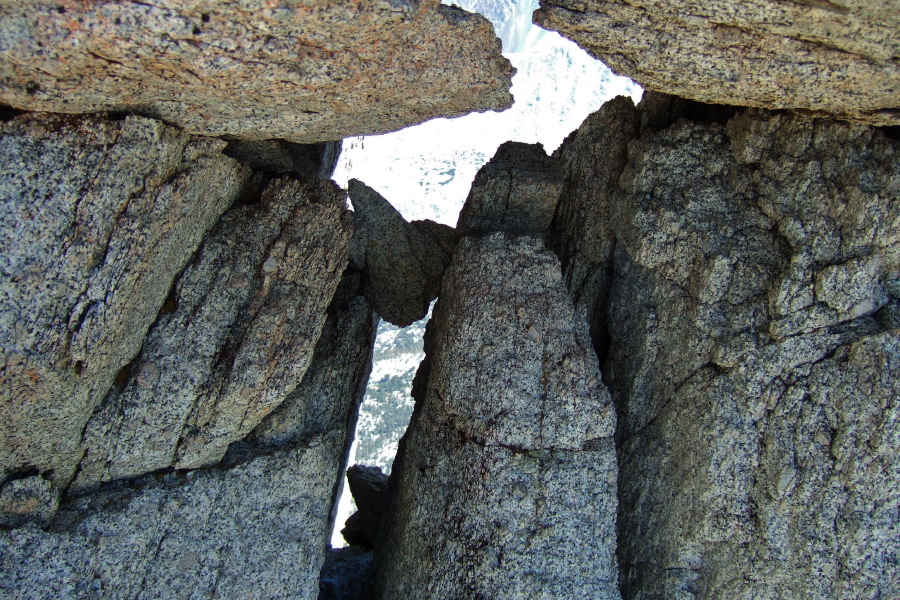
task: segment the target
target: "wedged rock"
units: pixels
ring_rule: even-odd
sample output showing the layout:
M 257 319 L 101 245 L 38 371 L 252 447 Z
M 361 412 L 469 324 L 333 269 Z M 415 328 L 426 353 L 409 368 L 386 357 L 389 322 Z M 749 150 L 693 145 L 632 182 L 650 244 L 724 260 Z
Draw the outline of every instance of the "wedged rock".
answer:
M 330 179 L 334 173 L 342 148 L 342 141 L 308 144 L 299 144 L 278 140 L 249 141 L 243 140 L 235 140 L 229 142 L 224 151 L 225 154 L 247 164 L 255 170 L 276 175 L 290 174 L 309 179 Z
M 271 181 L 256 203 L 238 205 L 228 212 L 207 236 L 191 264 L 181 276 L 146 339 L 140 354 L 95 412 L 85 430 L 83 446 L 86 453 L 74 488 L 83 489 L 101 482 L 135 476 L 166 467 L 194 468 L 218 462 L 232 442 L 242 439 L 297 388 L 310 363 L 326 317 L 327 309 L 346 265 L 352 225 L 342 191 L 332 182 L 306 183 L 287 177 Z
M 612 438 L 616 420 L 611 400 L 602 383 L 583 314 L 576 312 L 563 283 L 558 262 L 539 239 L 495 234 L 481 238 L 463 238 L 458 247 L 426 334 L 426 358 L 414 384 L 417 406 L 393 467 L 387 516 L 383 523 L 373 566 L 375 598 L 619 598 L 615 560 L 616 462 Z
M 387 498 L 388 476 L 382 472 L 380 467 L 376 466 L 354 465 L 347 470 L 347 479 L 354 502 L 358 510 L 347 519 L 341 533 L 348 544 L 352 546 L 362 546 L 370 549 L 375 546 L 380 525 L 384 515 L 384 506 Z
M 896 465 L 898 369 L 900 333 L 890 319 L 900 285 L 900 209 L 896 201 L 900 170 L 900 144 L 873 127 L 753 109 L 697 114 L 702 108 L 656 98 L 633 113 L 624 106 L 622 128 L 606 127 L 610 149 L 621 142 L 621 129 L 633 130 L 636 116 L 641 130 L 627 145 L 627 160 L 616 163 L 599 153 L 595 176 L 578 191 L 609 206 L 596 228 L 611 227 L 614 238 L 608 317 L 610 348 L 604 372 L 618 412 L 619 499 L 618 556 L 624 598 L 876 598 L 892 594 L 900 580 L 893 515 L 900 509 L 900 468 Z M 568 264 L 589 263 L 595 254 L 576 248 Z M 591 119 L 614 112 L 610 107 Z
M 877 125 L 900 125 L 900 106 L 897 101 L 900 84 L 900 5 L 897 1 L 861 0 L 853 3 L 825 0 L 786 2 L 774 0 L 687 2 L 683 0 L 587 0 L 543 0 L 534 21 L 569 38 L 621 75 L 629 77 L 646 88 L 704 102 L 775 109 L 792 108 L 820 112 Z
M 518 142 L 505 142 L 498 149 L 493 158 L 477 172 L 471 190 L 460 213 L 456 228 L 460 235 L 479 235 L 496 232 L 503 232 L 513 235 L 545 236 L 550 226 L 562 184 L 562 179 L 558 161 L 546 155 L 541 144 L 526 144 Z
M 94 408 L 102 401 L 123 367 L 137 355 L 147 331 L 163 305 L 171 287 L 206 232 L 243 192 L 251 171 L 223 154 L 224 141 L 191 136 L 156 121 L 140 117 L 121 118 L 21 115 L 0 126 L 0 293 L 0 478 L 32 468 L 62 487 L 69 483 L 81 454 L 81 434 Z
M 434 0 L 385 2 L 369 0 L 351 4 L 304 1 L 261 5 L 253 0 L 207 3 L 173 0 L 150 3 L 101 1 L 93 2 L 31 0 L 0 5 L 0 101 L 20 109 L 69 113 L 112 111 L 137 113 L 158 118 L 196 134 L 252 140 L 280 139 L 302 143 L 339 140 L 351 136 L 392 131 L 433 118 L 458 116 L 475 111 L 507 109 L 513 101 L 509 91 L 513 71 L 488 20 Z
M 161 472 L 133 480 L 103 485 L 90 493 L 68 498 L 47 532 L 26 528 L 0 534 L 0 595 L 25 599 L 86 598 L 97 599 L 206 597 L 263 599 L 280 598 L 314 599 L 318 596 L 320 575 L 356 417 L 370 367 L 376 320 L 360 289 L 359 274 L 347 272 L 328 310 L 328 316 L 308 370 L 298 388 L 244 440 L 234 443 L 216 468 L 192 471 Z
M 356 179 L 349 181 L 349 195 L 355 211 L 355 234 L 351 256 L 352 263 L 365 274 L 366 295 L 381 318 L 402 328 L 425 317 L 431 302 L 437 297 L 444 271 L 450 262 L 457 239 L 456 232 L 450 227 L 427 220 L 408 223 L 396 209 L 376 191 Z

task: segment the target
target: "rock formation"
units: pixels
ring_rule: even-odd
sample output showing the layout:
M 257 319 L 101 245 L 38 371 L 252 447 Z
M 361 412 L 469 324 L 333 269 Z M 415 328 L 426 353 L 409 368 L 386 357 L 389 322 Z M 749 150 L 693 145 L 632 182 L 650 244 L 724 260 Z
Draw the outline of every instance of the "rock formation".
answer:
M 543 27 L 561 32 L 620 74 L 631 78 L 646 88 L 704 102 L 768 108 L 796 108 L 825 113 L 878 125 L 900 125 L 900 65 L 897 60 L 900 50 L 900 3 L 896 0 L 881 1 L 803 0 L 788 2 L 773 0 L 687 2 L 683 0 L 588 0 L 543 0 L 534 20 Z
M 356 411 L 365 391 L 371 368 L 372 352 L 378 320 L 368 301 L 362 294 L 361 274 L 347 270 L 328 309 L 328 315 L 311 364 L 299 386 L 251 432 L 246 440 L 254 447 L 270 450 L 299 443 L 318 431 L 339 430 L 343 419 L 345 432 L 354 431 Z
M 260 456 L 228 469 L 213 469 L 146 477 L 69 501 L 57 515 L 50 532 L 28 527 L 0 533 L 0 590 L 22 600 L 68 598 L 92 599 L 207 597 L 262 599 L 293 597 L 315 599 L 328 534 L 327 526 L 334 483 L 327 475 L 338 473 L 340 450 L 326 433 L 310 437 L 304 446 Z
M 594 243 L 568 253 L 567 270 L 575 274 L 582 264 L 604 271 L 593 248 L 615 248 L 605 254 L 612 293 L 580 296 L 594 313 L 608 313 L 609 353 L 604 368 L 619 414 L 619 562 L 623 597 L 752 598 L 840 598 L 884 596 L 900 581 L 894 544 L 885 544 L 900 502 L 893 491 L 900 481 L 893 442 L 897 435 L 898 335 L 892 316 L 900 271 L 900 214 L 896 205 L 900 145 L 874 128 L 789 114 L 712 107 L 703 120 L 704 106 L 649 94 L 637 111 L 624 99 L 603 108 L 559 152 L 566 157 L 588 139 L 598 148 L 617 149 L 618 159 L 598 153 L 592 180 L 619 183 L 593 187 L 597 195 L 587 203 L 588 190 L 562 195 L 557 215 L 558 239 L 577 239 L 584 227 L 566 216 L 591 205 L 595 210 Z M 566 190 L 591 170 L 569 161 Z M 577 298 L 582 289 L 577 276 L 568 280 Z M 617 113 L 622 125 L 609 127 Z
M 443 273 L 450 261 L 456 241 L 456 233 L 449 227 L 427 220 L 408 223 L 393 206 L 377 192 L 356 179 L 349 182 L 349 194 L 355 210 L 356 235 L 351 256 L 353 264 L 365 274 L 366 295 L 380 316 L 388 322 L 404 327 L 425 317 L 431 302 L 437 297 Z
M 0 347 L 2 351 L 0 385 L 0 480 L 33 470 L 63 487 L 72 478 L 81 455 L 81 434 L 94 408 L 101 402 L 119 374 L 139 351 L 146 333 L 162 307 L 173 282 L 200 243 L 203 235 L 242 193 L 251 171 L 221 153 L 226 142 L 191 136 L 141 116 L 115 120 L 105 118 L 24 115 L 0 125 L 0 240 L 3 281 L 0 305 Z
M 507 106 L 510 71 L 486 20 L 431 0 L 378 2 L 43 2 L 0 2 L 0 102 L 0 144 L 0 595 L 17 599 L 228 598 L 360 599 L 365 589 L 379 599 L 812 599 L 892 598 L 900 587 L 900 460 L 900 147 L 898 123 L 900 5 L 822 0 L 685 3 L 548 0 L 537 16 L 652 89 L 677 91 L 686 99 L 648 91 L 638 107 L 620 97 L 597 111 L 549 158 L 541 147 L 507 142 L 478 174 L 456 230 L 428 221 L 407 222 L 377 191 L 351 181 L 352 214 L 330 174 L 342 136 L 393 129 L 430 118 Z M 361 507 L 347 535 L 373 548 L 326 552 L 380 317 L 403 326 L 423 317 L 440 291 L 413 391 L 417 405 L 391 476 L 355 469 L 349 481 Z
M 331 182 L 310 186 L 285 178 L 268 185 L 257 203 L 235 207 L 215 226 L 176 285 L 169 301 L 151 329 L 142 350 L 87 424 L 82 445 L 86 452 L 75 487 L 134 476 L 170 466 L 192 469 L 219 461 L 229 444 L 244 437 L 297 387 L 308 366 L 325 318 L 325 311 L 346 264 L 351 225 L 342 195 Z
M 615 563 L 616 462 L 612 438 L 616 418 L 592 351 L 583 314 L 576 313 L 562 282 L 558 260 L 534 238 L 522 237 L 512 240 L 500 232 L 484 238 L 462 238 L 446 277 L 426 335 L 426 359 L 416 379 L 416 410 L 393 467 L 390 502 L 375 555 L 375 596 L 379 598 L 618 598 Z
M 467 199 L 460 213 L 457 224 L 457 230 L 460 235 L 477 235 L 499 231 L 517 235 L 545 236 L 552 220 L 562 181 L 557 162 L 546 155 L 542 145 L 507 142 L 500 146 L 492 159 L 478 171 Z
M 223 461 L 213 469 L 163 473 L 105 485 L 89 494 L 69 499 L 47 533 L 31 527 L 0 534 L 0 589 L 25 600 L 75 597 L 97 599 L 185 597 L 191 595 L 228 598 L 315 598 L 332 521 L 331 508 L 337 496 L 358 408 L 369 372 L 376 320 L 365 299 L 359 296 L 360 275 L 348 272 L 328 310 L 328 318 L 303 381 L 281 406 L 260 424 L 246 441 L 234 443 Z
M 214 3 L 171 0 L 153 3 L 100 1 L 92 2 L 31 0 L 0 5 L 0 101 L 21 109 L 68 113 L 111 111 L 138 113 L 176 125 L 190 133 L 253 140 L 279 139 L 303 143 L 338 140 L 349 136 L 392 131 L 439 116 L 459 116 L 473 111 L 502 110 L 512 105 L 509 90 L 514 69 L 500 53 L 500 43 L 487 19 L 432 0 L 383 2 L 370 0 L 355 3 L 279 2 L 261 5 L 253 0 Z
M 601 360 L 605 358 L 607 347 L 607 300 L 612 282 L 612 259 L 615 241 L 609 218 L 610 203 L 618 184 L 618 176 L 626 163 L 628 143 L 635 137 L 638 125 L 637 113 L 630 98 L 618 97 L 603 105 L 598 111 L 589 116 L 579 129 L 571 134 L 554 154 L 563 169 L 563 182 L 548 242 L 561 261 L 564 279 L 576 304 L 586 310 L 594 346 Z

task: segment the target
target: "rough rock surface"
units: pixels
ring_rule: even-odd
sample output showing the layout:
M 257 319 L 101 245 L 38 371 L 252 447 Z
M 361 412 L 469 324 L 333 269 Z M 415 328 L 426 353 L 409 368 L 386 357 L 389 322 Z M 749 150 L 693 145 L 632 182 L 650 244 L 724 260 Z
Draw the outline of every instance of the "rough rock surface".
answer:
M 514 235 L 528 235 L 539 237 L 546 235 L 552 220 L 562 181 L 557 160 L 547 156 L 541 144 L 526 144 L 518 142 L 506 142 L 499 147 L 493 158 L 478 171 L 467 199 L 458 217 L 457 230 L 460 235 L 477 235 L 495 232 L 504 232 Z
M 255 203 L 236 206 L 224 216 L 206 238 L 193 261 L 181 277 L 145 341 L 141 353 L 92 416 L 85 430 L 83 446 L 86 451 L 75 486 L 82 488 L 104 481 L 132 477 L 165 467 L 196 468 L 221 460 L 230 443 L 243 438 L 296 388 L 309 365 L 325 319 L 325 312 L 345 268 L 352 225 L 342 192 L 331 181 L 311 184 L 285 177 L 269 184 Z
M 408 223 L 396 209 L 376 191 L 356 179 L 349 181 L 349 193 L 354 209 L 356 234 L 351 255 L 352 263 L 365 274 L 366 294 L 381 318 L 397 326 L 404 327 L 425 317 L 431 302 L 437 297 L 441 284 L 441 278 L 450 261 L 457 239 L 455 231 L 450 227 L 427 220 Z
M 878 125 L 900 124 L 900 2 L 896 0 L 798 0 L 789 2 L 770 0 L 689 2 L 685 0 L 543 0 L 534 20 L 543 27 L 561 32 L 616 71 L 650 89 L 705 102 L 769 108 L 796 108 L 819 111 Z
M 28 527 L 0 534 L 0 596 L 21 599 L 85 598 L 90 599 L 210 597 L 261 599 L 315 599 L 319 593 L 319 577 L 333 520 L 331 507 L 339 491 L 357 411 L 369 372 L 376 320 L 365 299 L 359 296 L 359 274 L 346 274 L 331 306 L 310 366 L 298 389 L 244 441 L 233 444 L 219 467 L 205 470 L 172 472 L 105 486 L 64 503 L 48 533 Z
M 338 428 L 337 414 L 353 421 L 347 423 L 347 432 L 355 429 L 357 408 L 363 398 L 371 369 L 373 348 L 378 322 L 368 301 L 362 294 L 360 273 L 347 270 L 328 309 L 328 315 L 311 364 L 299 386 L 251 432 L 246 441 L 257 447 L 270 450 L 299 442 L 316 431 Z
M 586 308 L 593 343 L 602 362 L 607 348 L 607 303 L 612 277 L 612 259 L 615 241 L 609 218 L 610 204 L 614 193 L 618 188 L 618 177 L 626 163 L 628 143 L 636 136 L 638 129 L 638 114 L 630 98 L 620 96 L 606 103 L 566 139 L 554 155 L 561 165 L 563 183 L 547 244 L 561 260 L 564 280 L 577 306 Z
M 333 549 L 328 549 L 322 570 L 318 600 L 365 600 L 365 595 L 367 588 L 367 581 L 366 576 L 372 560 L 372 551 L 358 546 Z
M 375 557 L 375 597 L 388 599 L 423 598 L 618 598 L 615 560 L 616 466 L 612 437 L 616 419 L 610 398 L 602 383 L 583 314 L 576 313 L 561 278 L 559 263 L 537 238 L 508 239 L 503 233 L 482 238 L 464 238 L 457 249 L 426 334 L 426 357 L 414 387 L 418 405 L 394 466 L 391 481 L 391 498 Z
M 26 477 L 9 481 L 0 490 L 0 527 L 7 528 L 13 528 L 31 524 L 38 526 L 47 526 L 58 508 L 59 500 L 59 493 L 50 481 L 38 475 L 33 475 Z
M 896 520 L 900 474 L 896 459 L 900 420 L 896 400 L 900 391 L 900 337 L 897 330 L 885 331 L 873 316 L 887 302 L 900 274 L 900 145 L 871 128 L 749 110 L 723 125 L 682 122 L 632 145 L 613 219 L 619 241 L 610 314 L 612 341 L 610 380 L 619 404 L 623 443 L 620 448 L 620 546 L 624 596 L 634 599 L 679 592 L 686 598 L 884 598 L 896 591 L 900 582 Z
M 152 120 L 136 116 L 114 121 L 106 118 L 23 115 L 0 125 L 0 311 L 0 482 L 22 470 L 35 469 L 62 486 L 69 482 L 79 458 L 82 431 L 95 406 L 101 402 L 122 368 L 135 357 L 172 284 L 207 231 L 242 192 L 251 172 L 221 153 L 224 141 L 191 136 Z
M 98 599 L 208 597 L 261 599 L 282 598 L 316 599 L 320 569 L 324 557 L 334 480 L 325 475 L 340 472 L 340 445 L 326 434 L 310 438 L 307 446 L 256 458 L 228 470 L 212 469 L 152 477 L 116 486 L 74 500 L 60 510 L 50 533 L 28 527 L 0 533 L 0 596 L 25 600 L 68 598 Z
M 500 110 L 510 107 L 511 64 L 500 55 L 500 43 L 487 19 L 432 0 L 363 1 L 354 3 L 305 1 L 260 3 L 253 0 L 218 2 L 163 0 L 155 3 L 99 1 L 29 1 L 0 3 L 0 101 L 21 109 L 69 113 L 108 111 L 134 112 L 173 123 L 190 133 L 258 140 L 276 138 L 303 143 L 338 140 L 349 136 L 392 131 L 439 116 L 459 116 L 473 111 Z
M 612 289 L 606 308 L 610 340 L 604 375 L 618 408 L 619 564 L 624 598 L 889 598 L 900 582 L 896 521 L 900 475 L 897 464 L 900 333 L 894 318 L 900 272 L 900 145 L 875 128 L 776 112 L 714 108 L 703 118 L 703 106 L 649 93 L 635 114 L 622 104 L 622 127 L 610 126 L 598 116 L 614 114 L 610 104 L 589 120 L 573 139 L 595 139 L 597 149 L 621 144 L 622 129 L 635 131 L 625 161 L 612 162 L 601 151 L 592 180 L 618 183 L 596 187 L 597 231 L 613 232 Z M 596 260 L 589 245 L 568 259 L 570 265 Z M 563 195 L 557 215 L 564 214 L 574 194 Z M 578 236 L 570 230 L 553 233 L 561 239 Z
M 389 477 L 377 466 L 354 465 L 347 470 L 347 479 L 354 502 L 358 510 L 348 518 L 341 533 L 348 544 L 369 548 L 373 548 L 377 540 L 378 531 L 383 518 Z

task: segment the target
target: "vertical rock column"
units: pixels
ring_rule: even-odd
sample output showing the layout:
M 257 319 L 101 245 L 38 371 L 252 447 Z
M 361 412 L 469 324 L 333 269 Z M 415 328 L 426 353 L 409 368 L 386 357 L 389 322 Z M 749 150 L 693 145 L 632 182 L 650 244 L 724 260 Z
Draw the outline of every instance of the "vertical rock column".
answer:
M 612 438 L 616 419 L 609 395 L 603 386 L 583 314 L 576 313 L 562 280 L 558 260 L 533 237 L 510 239 L 499 233 L 483 238 L 463 238 L 444 278 L 441 294 L 426 335 L 426 356 L 415 383 L 416 410 L 395 464 L 389 510 L 376 551 L 376 597 L 387 599 L 426 598 L 618 598 L 615 563 L 616 461 Z

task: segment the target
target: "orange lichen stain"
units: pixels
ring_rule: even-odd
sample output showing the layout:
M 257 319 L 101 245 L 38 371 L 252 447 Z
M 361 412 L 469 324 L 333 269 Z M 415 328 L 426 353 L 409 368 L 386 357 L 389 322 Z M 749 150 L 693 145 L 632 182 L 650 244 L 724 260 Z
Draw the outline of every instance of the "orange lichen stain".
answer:
M 28 376 L 30 380 L 33 384 L 38 384 L 40 381 L 40 377 L 38 373 L 34 371 L 28 371 Z

